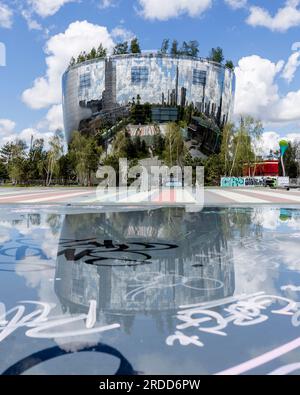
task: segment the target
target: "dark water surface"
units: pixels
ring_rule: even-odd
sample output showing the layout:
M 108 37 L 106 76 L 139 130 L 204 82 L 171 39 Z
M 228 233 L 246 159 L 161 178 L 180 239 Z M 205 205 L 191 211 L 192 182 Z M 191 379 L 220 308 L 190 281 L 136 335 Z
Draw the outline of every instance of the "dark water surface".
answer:
M 234 374 L 300 374 L 300 284 L 300 210 L 272 208 L 208 208 L 198 213 L 187 213 L 183 209 L 169 208 L 146 211 L 97 212 L 93 213 L 57 212 L 46 207 L 38 209 L 0 209 L 0 372 L 6 374 L 203 374 L 214 374 L 225 371 Z

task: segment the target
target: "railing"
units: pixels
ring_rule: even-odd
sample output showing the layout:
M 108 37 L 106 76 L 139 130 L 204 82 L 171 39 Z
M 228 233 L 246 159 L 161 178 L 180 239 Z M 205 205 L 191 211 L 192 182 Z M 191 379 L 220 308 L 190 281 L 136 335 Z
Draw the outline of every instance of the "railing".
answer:
M 299 186 L 300 188 L 300 178 L 293 178 L 295 179 L 290 178 L 290 185 L 293 186 Z

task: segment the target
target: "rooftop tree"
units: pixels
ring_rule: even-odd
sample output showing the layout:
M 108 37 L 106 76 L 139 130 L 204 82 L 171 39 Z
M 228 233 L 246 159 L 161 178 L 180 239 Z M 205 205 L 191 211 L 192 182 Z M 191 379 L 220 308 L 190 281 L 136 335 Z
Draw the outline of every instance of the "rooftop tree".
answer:
M 115 46 L 113 54 L 116 55 L 121 55 L 128 54 L 129 51 L 128 42 L 126 41 L 122 43 L 119 43 Z
M 140 54 L 141 52 L 140 46 L 139 42 L 137 38 L 134 38 L 131 42 L 130 48 L 130 52 L 133 54 Z
M 199 43 L 195 40 L 191 41 L 188 42 L 188 43 L 184 41 L 182 46 L 181 53 L 182 54 L 186 56 L 197 57 L 199 53 Z
M 97 51 L 96 57 L 99 58 L 105 58 L 107 55 L 107 49 L 103 47 L 102 43 L 101 43 L 98 48 Z
M 219 47 L 215 48 L 212 48 L 209 58 L 210 60 L 221 64 L 224 60 L 223 49 Z
M 170 40 L 168 39 L 164 39 L 162 43 L 161 49 L 161 53 L 163 54 L 167 54 L 168 53 Z
M 232 70 L 234 70 L 234 65 L 232 61 L 231 60 L 227 60 L 225 64 L 226 67 Z
M 171 55 L 176 56 L 180 54 L 179 48 L 178 45 L 178 41 L 176 40 L 175 39 L 172 43 L 170 54 L 171 52 Z

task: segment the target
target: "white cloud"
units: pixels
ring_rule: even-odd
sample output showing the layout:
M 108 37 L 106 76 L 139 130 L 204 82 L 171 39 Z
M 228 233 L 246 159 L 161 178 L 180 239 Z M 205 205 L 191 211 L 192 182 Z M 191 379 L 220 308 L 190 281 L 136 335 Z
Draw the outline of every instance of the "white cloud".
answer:
M 247 4 L 247 0 L 225 0 L 225 3 L 229 5 L 231 8 L 236 9 L 244 8 Z
M 0 141 L 4 138 L 8 136 L 11 136 L 14 132 L 15 126 L 16 128 L 16 124 L 14 121 L 7 119 L 0 119 Z
M 200 15 L 212 6 L 212 0 L 174 0 L 170 1 L 152 0 L 138 0 L 141 7 L 140 13 L 145 19 L 156 20 L 167 20 L 171 18 L 177 17 L 183 14 L 187 14 L 191 17 L 195 17 Z
M 273 153 L 274 152 L 279 150 L 279 144 L 280 140 L 284 139 L 291 142 L 300 141 L 300 132 L 298 133 L 289 133 L 284 136 L 280 135 L 278 132 L 272 131 L 268 131 L 263 133 L 261 140 L 259 144 L 260 151 L 261 151 L 263 155 L 268 155 L 272 149 Z
M 32 16 L 32 14 L 30 11 L 23 9 L 22 11 L 21 9 L 21 14 L 26 21 L 28 26 L 29 30 L 41 30 L 43 29 L 42 25 L 35 20 Z
M 61 104 L 57 104 L 52 106 L 47 113 L 45 117 L 36 127 L 40 130 L 46 130 L 52 132 L 59 130 L 57 129 L 62 130 L 64 129 L 63 122 L 63 115 L 62 106 Z
M 45 75 L 36 79 L 33 84 L 33 87 L 24 91 L 22 97 L 23 101 L 30 107 L 34 109 L 46 108 L 52 105 L 61 103 L 61 78 L 63 73 L 67 67 L 72 56 L 77 56 L 80 52 L 84 50 L 88 51 L 102 43 L 102 45 L 110 50 L 114 47 L 114 42 L 106 27 L 92 24 L 85 21 L 77 21 L 70 24 L 65 32 L 55 35 L 48 40 L 45 48 L 47 69 Z
M 35 13 L 44 18 L 50 16 L 51 16 L 58 12 L 62 6 L 68 3 L 74 2 L 78 0 L 27 0 L 28 5 L 30 6 Z
M 124 41 L 131 41 L 135 36 L 133 32 L 122 27 L 118 26 L 111 31 L 111 35 L 114 39 Z
M 256 55 L 241 58 L 235 70 L 237 80 L 236 87 L 235 114 L 237 115 L 249 114 L 267 123 L 285 123 L 300 122 L 300 90 L 296 91 L 291 91 L 285 94 L 281 94 L 277 80 L 281 75 L 285 78 L 291 80 L 293 77 L 299 64 L 299 58 L 290 57 L 286 64 L 282 60 L 276 63 L 260 57 Z
M 51 131 L 55 131 L 59 129 L 62 130 L 63 128 L 63 115 L 62 106 L 63 105 L 59 104 L 51 107 L 46 116 L 46 119 L 48 123 L 50 132 Z
M 261 114 L 265 114 L 266 109 L 275 104 L 279 100 L 278 87 L 274 80 L 279 71 L 282 69 L 283 63 L 282 61 L 276 64 L 267 59 L 264 59 L 254 54 L 253 56 L 245 57 L 240 60 L 235 70 L 237 80 L 236 87 L 235 112 L 237 114 L 244 114 L 251 113 L 252 115 L 261 116 Z
M 23 130 L 18 134 L 13 137 L 23 140 L 27 143 L 27 146 L 30 146 L 32 135 L 34 139 L 44 139 L 45 143 L 47 144 L 47 143 L 53 135 L 53 133 L 47 132 L 48 133 L 43 133 L 37 129 L 35 128 L 27 128 Z
M 0 119 L 0 147 L 4 145 L 9 142 L 15 141 L 16 139 L 20 139 L 25 141 L 28 147 L 30 146 L 31 138 L 33 135 L 34 139 L 39 139 L 43 138 L 47 147 L 48 140 L 53 136 L 53 132 L 50 131 L 45 133 L 41 131 L 36 128 L 28 128 L 24 129 L 19 132 L 15 130 L 16 124 L 12 120 Z
M 101 0 L 100 3 L 99 7 L 100 9 L 104 9 L 112 7 L 115 7 L 116 5 L 116 0 Z
M 293 79 L 297 70 L 300 65 L 300 43 L 298 42 L 293 44 L 292 49 L 295 52 L 289 57 L 288 61 L 285 66 L 282 75 L 282 77 L 287 80 L 288 83 L 292 82 Z
M 1 2 L 0 3 L 0 27 L 5 28 L 11 28 L 13 23 L 13 11 L 5 4 Z
M 293 27 L 300 25 L 300 11 L 298 7 L 300 3 L 300 0 L 286 0 L 283 7 L 278 9 L 278 10 L 274 16 L 271 15 L 269 11 L 264 8 L 256 6 L 250 7 L 250 14 L 247 19 L 247 23 L 252 26 L 258 26 L 265 27 L 273 31 L 277 31 L 284 32 Z

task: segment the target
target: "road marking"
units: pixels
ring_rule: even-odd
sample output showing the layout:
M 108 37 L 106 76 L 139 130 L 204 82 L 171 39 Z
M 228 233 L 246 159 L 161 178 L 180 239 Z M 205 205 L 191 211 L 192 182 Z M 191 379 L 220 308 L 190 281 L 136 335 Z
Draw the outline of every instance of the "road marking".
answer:
M 232 192 L 228 191 L 212 189 L 213 190 L 209 190 L 209 192 L 215 194 L 219 196 L 224 197 L 239 203 L 270 203 L 269 201 L 253 197 L 244 195 L 241 193 Z
M 31 200 L 22 200 L 21 203 L 39 203 L 43 202 L 59 200 L 61 199 L 75 197 L 84 195 L 88 195 L 90 192 L 88 191 L 83 192 L 71 193 L 61 195 L 57 195 L 52 197 L 43 198 Z
M 300 202 L 300 193 L 299 196 L 298 196 L 290 194 L 288 192 L 284 194 L 284 193 L 268 191 L 254 190 L 248 190 L 250 191 L 245 191 L 247 192 L 255 194 L 259 194 L 265 196 L 275 197 L 291 201 Z

